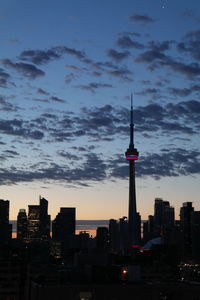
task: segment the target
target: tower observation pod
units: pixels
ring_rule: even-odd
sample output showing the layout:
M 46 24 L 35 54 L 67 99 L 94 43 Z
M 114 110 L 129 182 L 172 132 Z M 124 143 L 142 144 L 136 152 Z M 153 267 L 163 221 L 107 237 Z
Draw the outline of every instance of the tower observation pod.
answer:
M 137 150 L 134 145 L 134 133 L 133 112 L 133 104 L 132 93 L 131 96 L 131 100 L 130 121 L 130 142 L 129 147 L 126 152 L 125 155 L 126 160 L 129 161 L 129 198 L 128 219 L 128 245 L 129 249 L 138 247 L 140 243 L 140 226 L 141 222 L 139 213 L 137 212 L 136 201 L 136 195 L 135 174 L 135 161 L 139 159 L 139 154 Z

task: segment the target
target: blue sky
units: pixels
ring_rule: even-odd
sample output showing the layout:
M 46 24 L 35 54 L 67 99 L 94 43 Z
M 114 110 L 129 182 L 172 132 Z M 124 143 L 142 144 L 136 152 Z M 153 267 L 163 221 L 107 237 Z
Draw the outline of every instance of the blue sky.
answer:
M 89 0 L 67 1 L 28 1 L 2 0 L 0 6 L 0 41 L 1 45 L 0 68 L 0 96 L 1 198 L 10 200 L 10 218 L 15 219 L 19 209 L 38 202 L 38 196 L 42 195 L 49 200 L 49 212 L 54 218 L 61 206 L 77 206 L 77 219 L 101 219 L 118 218 L 127 214 L 128 204 L 128 166 L 123 157 L 129 143 L 129 121 L 130 93 L 134 93 L 135 144 L 140 154 L 140 159 L 137 163 L 137 203 L 143 219 L 153 212 L 154 197 L 162 197 L 174 206 L 178 217 L 180 207 L 184 201 L 192 201 L 196 210 L 200 210 L 199 203 L 200 152 L 199 148 L 200 110 L 199 94 L 200 90 L 200 13 L 198 1 L 145 1 L 93 1 Z

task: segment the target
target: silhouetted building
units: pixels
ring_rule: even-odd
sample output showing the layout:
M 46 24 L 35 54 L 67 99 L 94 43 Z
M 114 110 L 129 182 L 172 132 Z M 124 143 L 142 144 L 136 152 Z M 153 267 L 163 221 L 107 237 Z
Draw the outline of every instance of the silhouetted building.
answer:
M 40 213 L 40 206 L 38 205 L 29 205 L 28 208 L 29 208 L 28 213 L 28 238 L 40 238 L 40 229 L 39 219 Z
M 154 230 L 154 216 L 150 215 L 149 216 L 147 221 L 143 223 L 143 244 L 144 244 L 148 241 L 154 238 L 155 237 Z
M 119 249 L 120 242 L 119 233 L 119 223 L 114 219 L 110 219 L 109 224 L 109 235 L 110 247 L 110 251 L 113 252 L 117 252 Z
M 195 259 L 200 260 L 200 211 L 193 211 L 191 214 L 191 235 L 192 257 Z
M 98 227 L 96 233 L 96 244 L 97 248 L 102 249 L 108 249 L 109 243 L 109 239 L 108 228 L 106 227 Z
M 17 239 L 22 239 L 27 238 L 27 227 L 28 223 L 26 211 L 25 209 L 20 209 L 17 217 Z
M 132 94 L 131 97 L 131 103 L 130 120 L 131 118 L 130 127 L 130 142 L 129 147 L 126 152 L 125 154 L 126 158 L 129 162 L 129 199 L 128 220 L 128 246 L 130 249 L 135 246 L 138 246 L 140 243 L 140 217 L 138 211 L 137 213 L 136 200 L 136 196 L 135 175 L 135 161 L 139 159 L 138 158 L 139 154 L 137 150 L 134 146 L 134 128 L 133 117 L 133 113 Z
M 192 202 L 185 202 L 181 208 L 180 209 L 180 226 L 182 231 L 183 237 L 183 243 L 184 255 L 187 256 L 189 255 L 190 256 L 192 251 L 191 246 L 192 239 L 191 238 L 191 215 L 194 210 L 194 209 L 192 206 Z
M 163 234 L 165 230 L 173 226 L 174 226 L 175 219 L 174 212 L 174 208 L 169 205 L 171 204 L 167 201 L 163 201 L 163 199 L 161 198 L 157 198 L 155 199 L 154 212 L 154 234 L 155 236 L 159 236 Z
M 46 239 L 50 238 L 50 217 L 48 214 L 48 201 L 44 198 L 40 197 L 40 204 L 38 205 L 29 205 L 28 208 L 29 208 L 28 215 L 28 238 L 35 239 L 35 238 L 40 239 Z
M 55 219 L 52 223 L 52 238 L 53 240 L 62 241 L 66 241 L 68 237 L 74 235 L 75 233 L 75 220 L 76 222 L 75 215 L 75 208 L 69 207 L 62 207 L 57 215 Z
M 12 226 L 13 225 L 9 224 L 9 201 L 7 200 L 2 200 L 1 198 L 0 203 L 0 244 L 3 244 L 9 241 L 9 240 L 12 236 Z
M 40 204 L 39 221 L 39 225 L 40 237 L 43 239 L 49 239 L 50 237 L 50 215 L 48 215 L 48 202 L 45 198 L 41 197 L 40 198 Z

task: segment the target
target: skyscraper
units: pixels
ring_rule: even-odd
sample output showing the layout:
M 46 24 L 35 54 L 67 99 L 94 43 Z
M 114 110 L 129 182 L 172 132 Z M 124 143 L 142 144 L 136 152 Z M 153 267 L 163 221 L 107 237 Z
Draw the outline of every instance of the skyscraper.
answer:
M 183 243 L 184 255 L 186 256 L 191 255 L 192 248 L 191 245 L 191 218 L 192 214 L 194 211 L 194 209 L 192 205 L 192 202 L 184 202 L 182 207 L 180 209 L 180 223 L 183 236 Z
M 75 208 L 71 207 L 62 207 L 57 215 L 55 219 L 52 223 L 52 239 L 54 240 L 61 241 L 65 241 L 71 236 L 75 234 Z
M 163 232 L 166 229 L 174 226 L 175 222 L 174 209 L 174 207 L 170 206 L 170 205 L 169 201 L 165 201 L 161 198 L 155 198 L 154 211 L 154 235 L 156 236 L 160 236 Z
M 25 209 L 20 209 L 17 217 L 17 239 L 23 239 L 27 237 L 27 225 L 28 223 L 26 211 Z
M 50 236 L 50 217 L 48 214 L 48 201 L 44 198 L 40 197 L 39 199 L 41 204 L 37 205 L 29 205 L 28 218 L 28 236 L 29 238 L 33 238 L 48 239 Z
M 9 201 L 7 200 L 2 200 L 1 198 L 0 203 L 0 244 L 7 242 L 11 237 L 12 233 L 12 226 L 13 225 L 9 224 Z
M 133 113 L 133 109 L 132 94 L 131 96 L 131 103 L 130 120 L 131 118 L 130 127 L 130 142 L 129 147 L 126 152 L 125 154 L 126 158 L 129 162 L 129 200 L 128 221 L 128 243 L 129 247 L 131 247 L 138 246 L 140 242 L 140 216 L 138 212 L 137 213 L 136 200 L 136 196 L 135 175 L 135 160 L 139 160 L 138 159 L 139 154 L 137 150 L 134 146 L 134 132 Z
M 39 225 L 40 237 L 44 239 L 49 239 L 50 237 L 50 215 L 48 215 L 48 201 L 44 198 L 40 196 L 39 201 L 40 199 L 40 208 L 39 221 Z

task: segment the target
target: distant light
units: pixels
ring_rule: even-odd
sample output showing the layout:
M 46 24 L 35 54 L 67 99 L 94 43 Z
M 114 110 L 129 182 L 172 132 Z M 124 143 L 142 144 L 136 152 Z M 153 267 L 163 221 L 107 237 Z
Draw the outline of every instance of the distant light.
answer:
M 133 245 L 135 246 L 132 246 L 132 248 L 137 248 L 137 249 L 141 247 L 137 245 Z

